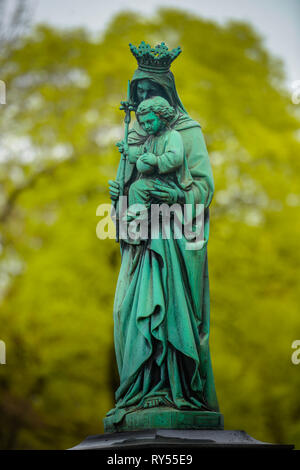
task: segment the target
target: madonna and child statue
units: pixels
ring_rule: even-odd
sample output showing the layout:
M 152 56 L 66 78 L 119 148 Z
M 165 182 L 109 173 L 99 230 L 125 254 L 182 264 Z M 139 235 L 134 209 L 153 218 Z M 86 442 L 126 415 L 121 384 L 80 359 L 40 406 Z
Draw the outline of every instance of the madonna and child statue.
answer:
M 209 208 L 214 192 L 213 177 L 209 157 L 200 124 L 192 119 L 179 98 L 170 66 L 182 51 L 179 47 L 170 51 L 163 42 L 154 48 L 142 42 L 139 47 L 129 46 L 139 65 L 128 85 L 128 99 L 120 104 L 125 113 L 125 138 L 119 143 L 120 161 L 116 180 L 109 182 L 116 230 L 121 252 L 121 266 L 115 294 L 114 309 L 114 343 L 120 383 L 115 395 L 115 407 L 107 413 L 104 421 L 105 432 L 118 432 L 151 429 L 223 429 L 223 417 L 219 410 L 214 381 L 209 346 L 210 309 L 207 247 L 209 231 Z M 135 120 L 130 117 L 135 113 Z
M 127 100 L 121 102 L 121 109 L 125 111 L 124 139 L 117 143 L 120 159 L 116 179 L 108 182 L 111 202 L 111 216 L 116 226 L 116 240 L 120 244 L 121 264 L 114 300 L 114 344 L 120 382 L 115 394 L 115 403 L 104 419 L 104 434 L 89 437 L 72 449 L 78 450 L 134 448 L 195 446 L 201 448 L 251 448 L 292 450 L 292 445 L 263 443 L 254 439 L 243 431 L 224 430 L 224 420 L 218 406 L 209 347 L 210 319 L 210 306 L 207 249 L 209 233 L 209 209 L 214 191 L 213 175 L 201 125 L 190 117 L 178 95 L 170 66 L 181 52 L 180 46 L 170 51 L 163 42 L 154 48 L 143 42 L 137 47 L 130 44 L 130 49 L 139 64 L 127 88 Z

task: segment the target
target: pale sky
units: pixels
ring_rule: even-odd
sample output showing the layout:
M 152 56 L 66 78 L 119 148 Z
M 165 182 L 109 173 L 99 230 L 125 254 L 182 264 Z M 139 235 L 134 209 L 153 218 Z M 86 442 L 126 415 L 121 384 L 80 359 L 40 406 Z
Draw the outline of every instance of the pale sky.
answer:
M 154 13 L 157 8 L 163 6 L 176 7 L 186 11 L 193 12 L 198 15 L 222 23 L 228 19 L 236 19 L 245 20 L 253 24 L 260 34 L 265 37 L 265 44 L 273 54 L 283 59 L 285 63 L 289 87 L 292 82 L 300 79 L 300 0 L 124 0 L 35 0 L 34 23 L 45 22 L 62 27 L 84 26 L 95 32 L 103 30 L 113 15 L 122 10 L 133 10 L 148 15 Z

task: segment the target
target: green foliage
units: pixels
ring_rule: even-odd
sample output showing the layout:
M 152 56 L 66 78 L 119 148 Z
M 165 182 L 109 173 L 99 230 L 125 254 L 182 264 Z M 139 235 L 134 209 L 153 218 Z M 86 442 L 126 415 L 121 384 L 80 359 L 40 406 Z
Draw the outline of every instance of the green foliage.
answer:
M 135 60 L 129 53 L 128 43 L 138 44 L 142 39 L 153 44 L 164 40 L 170 48 L 182 45 L 183 53 L 172 66 L 180 96 L 190 115 L 202 124 L 214 170 L 216 193 L 211 212 L 211 237 L 209 245 L 212 315 L 211 347 L 217 390 L 226 428 L 244 429 L 258 439 L 300 444 L 299 367 L 291 363 L 292 341 L 300 338 L 299 298 L 300 292 L 298 269 L 300 261 L 298 242 L 300 237 L 299 208 L 299 119 L 284 88 L 282 67 L 265 49 L 261 39 L 248 24 L 231 22 L 223 27 L 176 10 L 162 10 L 149 20 L 126 12 L 115 17 L 102 37 L 95 41 L 83 30 L 58 31 L 44 25 L 31 32 L 0 67 L 0 75 L 7 85 L 7 105 L 1 107 L 0 200 L 1 235 L 0 282 L 1 297 L 0 338 L 7 343 L 7 364 L 0 367 L 0 448 L 64 448 L 72 446 L 88 435 L 102 432 L 102 418 L 113 403 L 113 389 L 117 386 L 112 337 L 112 305 L 120 261 L 118 245 L 112 240 L 96 239 L 96 207 L 103 202 L 109 203 L 107 181 L 115 177 L 118 157 L 114 143 L 122 134 L 122 116 L 117 104 L 125 98 L 127 82 L 135 69 Z

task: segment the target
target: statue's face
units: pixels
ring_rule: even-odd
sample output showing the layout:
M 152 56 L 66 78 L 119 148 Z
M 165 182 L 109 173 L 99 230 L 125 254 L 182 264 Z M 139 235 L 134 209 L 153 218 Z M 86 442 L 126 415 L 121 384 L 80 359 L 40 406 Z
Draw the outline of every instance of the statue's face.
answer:
M 160 131 L 164 126 L 164 124 L 159 118 L 153 111 L 143 115 L 139 115 L 139 123 L 143 130 L 149 135 L 154 135 Z
M 136 90 L 137 96 L 138 104 L 146 99 L 148 99 L 155 96 L 160 96 L 166 98 L 163 88 L 158 84 L 148 79 L 143 79 L 138 81 Z

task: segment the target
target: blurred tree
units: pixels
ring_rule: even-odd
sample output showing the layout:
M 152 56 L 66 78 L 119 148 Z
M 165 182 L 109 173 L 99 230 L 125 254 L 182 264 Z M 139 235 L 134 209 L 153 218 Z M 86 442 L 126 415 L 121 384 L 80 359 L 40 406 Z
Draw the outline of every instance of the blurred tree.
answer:
M 0 242 L 0 338 L 7 344 L 7 365 L 0 367 L 0 448 L 65 448 L 102 429 L 101 419 L 112 404 L 112 385 L 116 385 L 112 336 L 112 304 L 120 260 L 118 245 L 112 240 L 99 241 L 96 237 L 96 207 L 103 202 L 108 202 L 107 180 L 115 177 L 119 157 L 113 143 L 122 136 L 122 115 L 118 108 L 119 101 L 125 97 L 127 80 L 136 68 L 134 58 L 130 59 L 128 43 L 165 41 L 169 47 L 182 46 L 184 52 L 172 67 L 182 100 L 190 115 L 202 124 L 214 169 L 216 193 L 212 208 L 211 238 L 209 248 L 212 309 L 211 347 L 218 395 L 227 428 L 243 429 L 262 440 L 300 443 L 300 408 L 297 396 L 300 384 L 299 370 L 291 362 L 291 342 L 300 335 L 299 302 L 299 204 L 299 116 L 285 89 L 282 65 L 268 54 L 261 39 L 248 24 L 232 22 L 222 26 L 179 11 L 167 9 L 158 11 L 155 17 L 146 19 L 126 12 L 116 16 L 99 39 L 92 38 L 84 29 L 61 31 L 42 25 L 22 39 L 9 58 L 0 62 L 1 78 L 7 84 L 7 105 L 1 107 L 0 190 L 1 237 Z
M 33 5 L 32 0 L 0 0 L 0 48 L 2 59 L 8 60 L 13 50 L 19 43 L 25 33 L 30 27 L 33 9 Z

